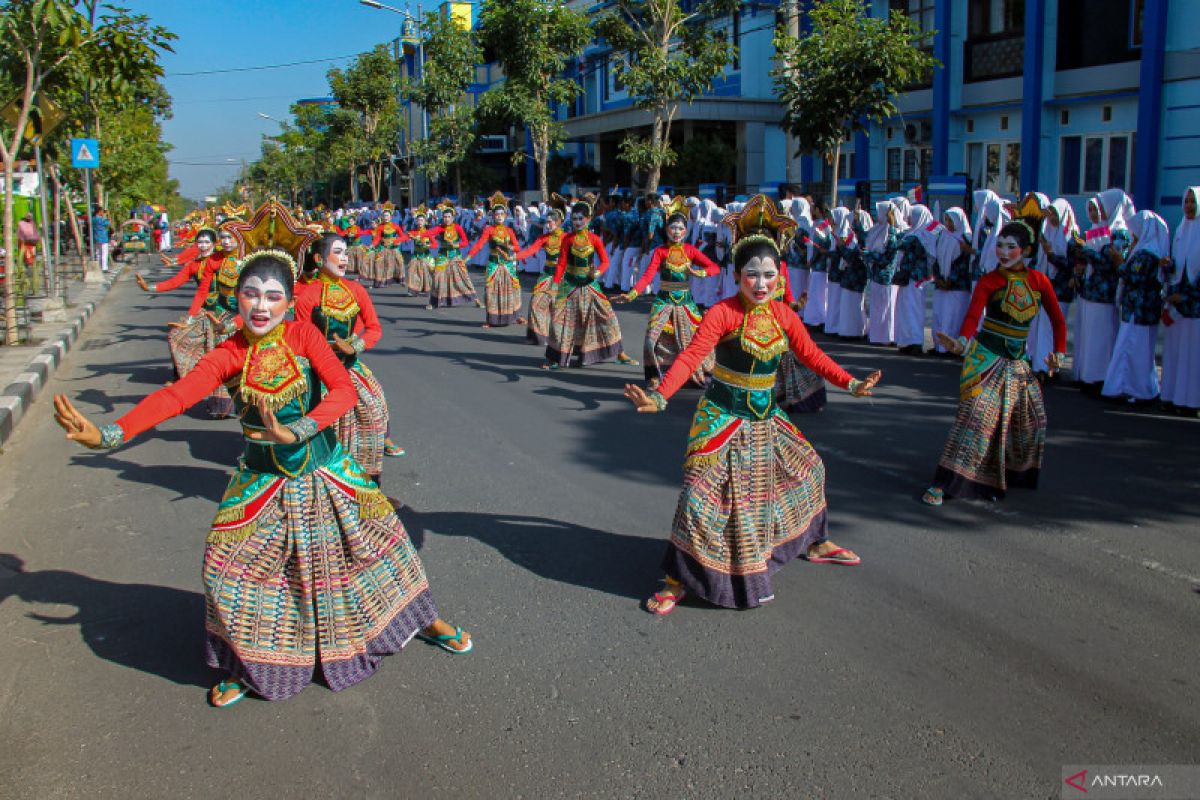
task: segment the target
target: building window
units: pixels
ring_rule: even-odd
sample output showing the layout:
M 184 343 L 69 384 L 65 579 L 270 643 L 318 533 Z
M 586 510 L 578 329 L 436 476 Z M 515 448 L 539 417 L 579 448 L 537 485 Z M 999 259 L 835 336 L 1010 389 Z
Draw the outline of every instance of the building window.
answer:
M 999 124 L 1000 130 L 1004 131 L 1008 130 L 1009 124 L 1009 118 L 1005 115 L 1001 115 Z
M 913 21 L 922 33 L 931 33 L 936 31 L 935 24 L 935 0 L 889 0 L 889 9 L 903 12 Z
M 1001 194 L 1016 196 L 1019 191 L 1020 169 L 1020 142 L 980 142 L 968 144 L 966 154 L 966 171 L 973 187 L 977 189 L 991 189 Z
M 966 133 L 974 133 L 974 119 L 968 118 L 966 122 Z
M 886 178 L 889 184 L 895 183 L 898 184 L 901 179 L 901 173 L 902 153 L 901 148 L 887 148 L 887 163 Z
M 1120 134 L 1111 136 L 1068 136 L 1061 139 L 1060 188 L 1062 194 L 1090 194 L 1099 192 L 1111 187 L 1126 188 L 1131 185 L 1133 173 L 1133 151 L 1134 139 L 1132 134 Z
M 1138 60 L 1141 56 L 1142 21 L 1144 0 L 1058 0 L 1056 66 L 1058 70 L 1077 69 Z
M 1068 125 L 1070 117 L 1069 110 L 1063 109 L 1060 115 L 1060 125 L 1064 126 Z
M 1141 48 L 1143 41 L 1143 30 L 1144 20 L 1145 0 L 1131 0 L 1130 5 L 1129 38 L 1129 48 Z
M 741 35 L 741 14 L 739 8 L 734 11 L 731 15 L 732 39 L 734 47 L 734 54 L 732 60 L 732 69 L 736 71 L 740 69 Z
M 969 0 L 968 17 L 968 30 L 971 38 L 975 38 L 1023 32 L 1024 22 L 1025 0 Z
M 1111 122 L 1112 118 L 1112 106 L 1104 106 L 1102 109 L 1102 122 Z

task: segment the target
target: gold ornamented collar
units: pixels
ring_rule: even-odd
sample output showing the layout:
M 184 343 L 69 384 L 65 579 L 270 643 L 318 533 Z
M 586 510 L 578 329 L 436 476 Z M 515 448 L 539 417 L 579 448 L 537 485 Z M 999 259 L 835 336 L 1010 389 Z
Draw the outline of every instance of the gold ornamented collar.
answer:
M 744 351 L 760 361 L 767 361 L 784 353 L 788 347 L 788 340 L 773 312 L 770 302 L 759 304 L 752 304 L 741 297 L 742 304 L 746 311 L 738 333 L 741 346 Z
M 261 339 L 245 334 L 250 343 L 242 371 L 240 391 L 244 403 L 257 406 L 262 401 L 271 412 L 276 412 L 308 391 L 306 376 L 294 353 L 285 341 L 285 323 L 281 322 Z
M 1012 270 L 1001 268 L 1000 272 L 1007 279 L 1001 302 L 1001 310 L 1010 317 L 1019 322 L 1027 322 L 1037 315 L 1040 308 L 1040 293 L 1033 290 L 1029 283 L 1027 270 Z
M 322 313 L 331 318 L 344 322 L 351 322 L 360 312 L 360 308 L 353 293 L 349 290 L 341 279 L 330 276 L 326 272 L 321 272 L 319 278 L 322 284 L 321 309 Z

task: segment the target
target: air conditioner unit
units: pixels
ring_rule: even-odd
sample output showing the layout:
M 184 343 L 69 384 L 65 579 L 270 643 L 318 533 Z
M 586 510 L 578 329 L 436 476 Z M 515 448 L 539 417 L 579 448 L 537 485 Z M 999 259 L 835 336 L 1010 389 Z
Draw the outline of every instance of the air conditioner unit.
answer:
M 479 151 L 482 153 L 504 153 L 509 152 L 508 137 L 505 135 L 483 135 L 479 137 L 480 141 L 480 146 Z

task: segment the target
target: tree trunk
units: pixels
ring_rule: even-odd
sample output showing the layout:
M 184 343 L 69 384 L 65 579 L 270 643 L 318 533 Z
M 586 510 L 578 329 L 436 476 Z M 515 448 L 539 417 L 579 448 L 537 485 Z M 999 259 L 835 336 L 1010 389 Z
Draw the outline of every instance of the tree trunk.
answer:
M 538 173 L 538 187 L 541 194 L 542 202 L 549 202 L 550 197 L 548 183 L 548 154 L 549 140 L 548 131 L 543 130 L 534 135 L 534 130 L 530 131 Z
M 12 346 L 19 344 L 19 333 L 17 322 L 15 300 L 16 268 L 19 258 L 14 248 L 14 229 L 13 186 L 16 152 L 14 147 L 11 158 L 4 160 L 4 201 L 3 224 L 3 241 L 6 254 L 6 275 L 4 283 L 5 318 L 5 344 Z M 23 126 L 18 126 L 17 143 Z
M 463 199 L 462 192 L 461 163 L 456 163 L 454 167 L 455 177 L 455 192 L 459 199 L 459 204 L 461 205 Z
M 649 168 L 646 192 L 653 194 L 657 194 L 662 169 L 663 133 L 664 119 L 660 110 L 656 110 L 652 127 L 651 142 L 652 151 L 657 157 Z
M 48 174 L 53 182 L 54 199 L 53 222 L 54 227 L 53 234 L 53 245 L 55 257 L 57 261 L 61 256 L 61 243 L 60 239 L 61 221 L 61 203 L 62 197 L 61 188 L 53 173 L 53 165 L 48 163 L 47 168 Z
M 356 165 L 351 165 L 348 170 L 348 175 L 350 190 L 351 202 L 357 204 L 359 201 L 358 189 L 356 177 Z

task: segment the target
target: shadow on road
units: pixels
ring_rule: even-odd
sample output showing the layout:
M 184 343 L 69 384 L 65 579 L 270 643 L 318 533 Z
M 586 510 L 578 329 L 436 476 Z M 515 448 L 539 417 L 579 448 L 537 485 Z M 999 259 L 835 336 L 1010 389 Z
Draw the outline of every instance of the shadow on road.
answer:
M 415 545 L 422 544 L 425 533 L 473 538 L 493 548 L 505 558 L 545 579 L 639 600 L 643 598 L 660 574 L 659 566 L 665 547 L 665 540 L 614 533 L 543 517 L 462 512 L 420 512 L 406 506 L 399 513 Z
M 229 470 L 211 469 L 188 464 L 172 465 L 144 465 L 105 454 L 90 453 L 73 456 L 71 464 L 88 467 L 98 467 L 113 471 L 124 481 L 158 486 L 176 492 L 176 500 L 194 497 L 218 501 L 229 482 Z M 208 460 L 213 460 L 205 455 L 196 455 L 197 449 L 206 448 L 220 442 L 220 438 L 181 432 L 179 437 L 189 442 L 196 457 Z
M 161 677 L 176 684 L 206 687 L 211 683 L 211 672 L 203 660 L 204 599 L 201 594 L 161 586 L 109 582 L 62 570 L 26 571 L 21 557 L 8 553 L 0 553 L 0 605 L 13 596 L 26 603 L 75 606 L 76 613 L 60 617 L 32 611 L 26 616 L 48 626 L 78 625 L 82 639 L 97 657 L 116 664 Z

